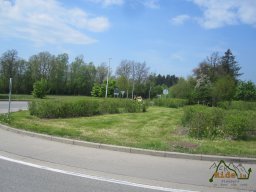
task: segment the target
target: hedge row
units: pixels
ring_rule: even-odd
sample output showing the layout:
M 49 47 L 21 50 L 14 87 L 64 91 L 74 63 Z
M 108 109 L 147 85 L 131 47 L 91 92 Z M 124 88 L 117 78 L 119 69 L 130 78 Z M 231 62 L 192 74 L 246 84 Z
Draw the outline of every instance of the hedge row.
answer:
M 124 113 L 146 112 L 146 106 L 142 103 L 136 101 L 124 99 L 104 99 L 100 100 L 90 99 L 85 100 L 77 100 L 73 101 L 59 100 L 35 100 L 29 103 L 29 108 L 30 114 L 42 118 L 59 118 L 78 117 L 98 115 L 103 114 Z
M 231 102 L 225 101 L 218 103 L 218 107 L 225 109 L 230 109 L 245 110 L 256 110 L 256 102 L 242 101 L 233 101 Z
M 256 112 L 252 111 L 230 110 L 226 110 L 219 108 L 215 107 L 197 106 L 189 106 L 184 108 L 184 115 L 182 120 L 183 126 L 189 127 L 189 132 L 190 136 L 198 138 L 208 138 L 213 139 L 217 137 L 222 137 L 232 139 L 241 139 L 256 138 Z
M 186 99 L 170 98 L 157 98 L 159 99 L 154 99 L 153 101 L 154 105 L 163 107 L 176 108 L 182 107 L 188 104 L 188 101 Z

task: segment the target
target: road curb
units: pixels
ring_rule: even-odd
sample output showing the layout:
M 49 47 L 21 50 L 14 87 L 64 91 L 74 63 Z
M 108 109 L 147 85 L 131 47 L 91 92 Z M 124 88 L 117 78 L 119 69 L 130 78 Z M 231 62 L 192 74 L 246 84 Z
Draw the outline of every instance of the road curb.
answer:
M 136 148 L 127 147 L 111 145 L 98 143 L 89 142 L 71 139 L 58 137 L 54 136 L 37 133 L 27 131 L 14 128 L 1 124 L 0 123 L 0 128 L 5 130 L 23 135 L 39 138 L 62 143 L 80 146 L 87 147 L 102 149 L 106 150 L 123 152 L 135 154 L 139 154 L 169 158 L 173 158 L 190 159 L 194 160 L 211 161 L 218 161 L 222 160 L 232 162 L 245 163 L 252 164 L 256 164 L 256 158 L 231 157 L 227 156 L 206 155 L 200 154 L 191 154 L 175 152 L 158 151 Z

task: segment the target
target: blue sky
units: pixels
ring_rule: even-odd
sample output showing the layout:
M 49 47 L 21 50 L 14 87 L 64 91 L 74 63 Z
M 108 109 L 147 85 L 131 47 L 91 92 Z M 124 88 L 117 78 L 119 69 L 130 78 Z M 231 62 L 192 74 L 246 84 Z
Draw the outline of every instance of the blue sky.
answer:
M 165 74 L 172 74 L 185 77 L 191 74 L 193 69 L 202 61 L 213 52 L 219 52 L 221 56 L 229 47 L 242 68 L 243 75 L 240 79 L 256 81 L 256 0 L 72 0 L 0 0 L 0 54 L 9 49 L 16 49 L 21 57 L 27 59 L 32 55 L 42 51 L 48 51 L 53 54 L 68 53 L 71 61 L 78 55 L 84 55 L 85 62 L 93 62 L 96 66 L 111 59 L 111 67 L 113 72 L 122 59 L 128 59 L 147 63 L 151 72 Z

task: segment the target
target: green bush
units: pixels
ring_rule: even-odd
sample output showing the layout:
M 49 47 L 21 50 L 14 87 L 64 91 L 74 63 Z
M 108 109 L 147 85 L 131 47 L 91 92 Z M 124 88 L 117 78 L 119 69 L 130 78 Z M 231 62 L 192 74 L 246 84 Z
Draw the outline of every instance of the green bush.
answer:
M 33 88 L 32 95 L 36 98 L 41 98 L 41 99 L 45 97 L 47 93 L 47 81 L 43 79 L 39 80 L 41 81 L 37 81 L 33 84 Z
M 217 137 L 223 137 L 231 139 L 245 139 L 256 136 L 256 112 L 252 111 L 229 110 L 225 110 L 220 108 L 203 106 L 198 105 L 194 106 L 185 107 L 183 116 L 182 121 L 183 126 L 188 127 L 190 136 L 198 138 L 208 138 L 213 139 Z
M 256 114 L 255 112 L 247 111 L 233 110 L 229 110 L 224 117 L 224 124 L 223 128 L 225 133 L 225 135 L 227 138 L 236 139 L 246 139 L 252 136 L 254 136 L 250 134 L 255 134 L 256 128 Z
M 153 100 L 154 104 L 154 105 L 159 106 L 165 107 L 176 108 L 182 107 L 188 104 L 188 101 L 186 99 L 170 98 L 157 98 L 159 99 L 155 99 Z
M 209 138 L 213 139 L 213 138 L 222 136 L 223 134 L 223 130 L 222 132 L 221 127 L 223 119 L 223 110 L 213 107 L 211 108 L 206 106 L 202 106 L 198 105 L 198 106 L 189 107 L 185 107 L 184 110 L 184 115 L 182 119 L 182 122 L 184 126 L 188 126 L 189 128 L 189 135 L 193 137 L 202 138 Z
M 0 114 L 0 122 L 9 124 L 11 122 L 12 118 L 12 116 L 7 114 Z
M 127 112 L 132 113 L 145 111 L 146 106 L 142 103 L 137 102 L 132 100 L 120 99 L 104 99 L 100 100 L 90 99 L 84 100 L 77 100 L 73 101 L 61 100 L 35 100 L 29 103 L 29 108 L 30 114 L 42 118 L 62 118 L 73 117 L 92 116 L 94 115 L 105 114 L 122 113 Z
M 242 101 L 231 101 L 233 102 L 226 101 L 222 101 L 224 102 L 220 102 L 219 101 L 218 106 L 224 109 L 231 109 L 244 110 L 242 111 L 247 110 L 256 110 L 256 102 Z

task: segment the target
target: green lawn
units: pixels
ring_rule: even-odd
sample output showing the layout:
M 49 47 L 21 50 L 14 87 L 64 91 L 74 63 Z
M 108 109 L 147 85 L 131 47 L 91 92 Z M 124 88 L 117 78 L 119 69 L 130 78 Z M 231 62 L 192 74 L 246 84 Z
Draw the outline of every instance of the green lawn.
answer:
M 27 101 L 32 100 L 33 98 L 33 96 L 32 95 L 18 94 L 12 94 L 11 97 L 12 100 Z M 9 95 L 7 94 L 0 94 L 0 100 L 7 100 L 9 99 Z
M 181 127 L 180 119 L 183 113 L 182 107 L 177 109 L 160 107 L 150 107 L 146 113 L 136 113 L 114 114 L 104 115 L 89 117 L 58 119 L 41 119 L 29 115 L 29 112 L 25 111 L 13 113 L 11 114 L 12 120 L 10 125 L 14 127 L 36 132 L 43 133 L 88 141 L 125 146 L 142 148 L 169 151 L 173 151 L 193 153 L 199 153 L 221 155 L 227 155 L 247 157 L 256 157 L 256 141 L 213 140 L 199 140 L 188 137 L 186 128 Z

